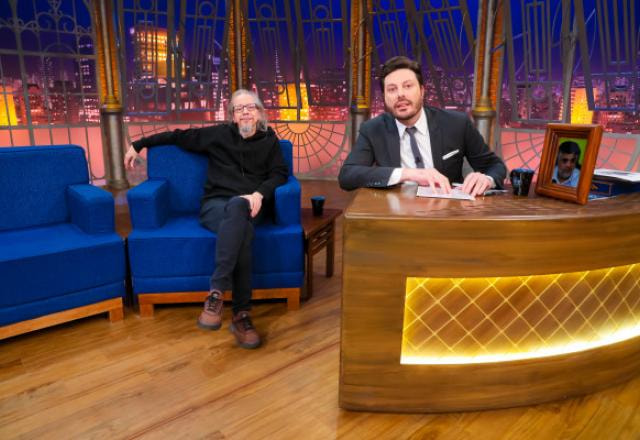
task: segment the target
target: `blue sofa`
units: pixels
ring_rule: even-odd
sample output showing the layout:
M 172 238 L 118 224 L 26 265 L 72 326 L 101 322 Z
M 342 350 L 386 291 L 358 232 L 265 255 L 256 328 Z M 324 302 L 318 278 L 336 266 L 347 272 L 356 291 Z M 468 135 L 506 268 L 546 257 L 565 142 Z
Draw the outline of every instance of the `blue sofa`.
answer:
M 81 147 L 71 145 L 0 148 L 0 339 L 87 316 L 108 312 L 112 322 L 123 318 L 123 296 L 125 292 L 125 260 L 124 241 L 114 232 L 114 202 L 111 194 L 88 183 L 88 170 L 84 151 Z
M 201 198 L 207 171 L 207 157 L 182 150 L 176 146 L 157 146 L 149 149 L 147 157 L 148 180 L 127 192 L 133 230 L 127 239 L 133 289 L 140 307 L 140 315 L 144 317 L 153 316 L 154 304 L 168 303 L 202 302 L 208 293 L 209 279 L 215 267 L 215 251 L 216 235 L 200 225 L 198 219 Z M 275 216 L 272 222 L 257 227 L 253 245 L 253 299 L 286 298 L 289 310 L 298 309 L 304 274 L 303 232 L 300 220 L 300 184 L 291 173 L 287 182 L 275 190 Z M 289 141 L 281 141 L 282 151 L 291 171 L 292 168 L 292 147 Z M 225 292 L 226 299 L 230 299 L 230 292 Z

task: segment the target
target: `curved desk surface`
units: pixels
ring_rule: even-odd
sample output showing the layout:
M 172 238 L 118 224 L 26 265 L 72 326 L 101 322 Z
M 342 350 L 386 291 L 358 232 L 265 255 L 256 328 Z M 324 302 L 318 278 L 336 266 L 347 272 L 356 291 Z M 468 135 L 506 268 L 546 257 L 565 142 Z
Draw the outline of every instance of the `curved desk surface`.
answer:
M 389 190 L 360 190 L 345 214 L 344 231 L 340 404 L 343 408 L 391 411 L 452 411 L 506 407 L 536 403 L 590 392 L 624 381 L 640 370 L 640 193 L 593 201 L 583 206 L 546 198 L 495 196 L 469 201 L 415 198 L 416 187 L 407 186 Z

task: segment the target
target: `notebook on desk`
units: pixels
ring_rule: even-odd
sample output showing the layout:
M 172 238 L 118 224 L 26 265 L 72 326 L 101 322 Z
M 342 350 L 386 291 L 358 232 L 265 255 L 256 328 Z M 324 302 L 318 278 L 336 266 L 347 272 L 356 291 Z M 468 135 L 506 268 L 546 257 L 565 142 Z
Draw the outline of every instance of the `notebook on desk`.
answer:
M 611 197 L 616 195 L 640 191 L 640 173 L 627 171 L 604 169 L 595 169 L 592 180 L 590 194 L 590 199 L 595 198 Z

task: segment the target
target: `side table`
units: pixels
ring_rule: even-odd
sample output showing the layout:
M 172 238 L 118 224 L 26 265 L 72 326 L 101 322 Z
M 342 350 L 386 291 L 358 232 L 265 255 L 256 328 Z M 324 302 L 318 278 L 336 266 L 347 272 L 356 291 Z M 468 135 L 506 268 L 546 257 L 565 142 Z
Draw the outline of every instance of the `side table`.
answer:
M 313 292 L 313 256 L 323 249 L 326 249 L 326 277 L 332 277 L 334 269 L 335 239 L 335 220 L 344 212 L 340 209 L 336 209 L 324 208 L 322 216 L 313 216 L 312 208 L 302 208 L 301 213 L 301 221 L 304 232 L 304 242 L 306 266 L 306 299 L 311 299 Z

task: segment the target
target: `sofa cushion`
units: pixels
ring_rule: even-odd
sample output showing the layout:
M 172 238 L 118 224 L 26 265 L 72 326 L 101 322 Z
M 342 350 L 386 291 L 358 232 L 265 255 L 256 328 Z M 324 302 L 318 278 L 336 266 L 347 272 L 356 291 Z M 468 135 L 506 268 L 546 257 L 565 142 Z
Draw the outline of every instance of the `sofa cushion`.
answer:
M 84 150 L 80 147 L 68 145 L 47 147 L 24 147 L 0 148 L 0 208 L 0 231 L 5 230 L 64 222 L 69 220 L 68 201 L 66 195 L 66 189 L 69 185 L 89 182 Z
M 154 165 L 148 167 L 148 176 L 150 180 L 164 180 L 168 182 L 169 202 L 173 212 L 181 214 L 198 213 L 200 208 L 200 201 L 204 192 L 204 186 L 207 175 L 207 156 L 202 154 L 196 154 L 185 151 L 176 146 L 163 146 L 148 149 L 148 162 Z
M 128 247 L 133 280 L 137 277 L 167 277 L 210 276 L 214 268 L 216 235 L 201 226 L 196 216 L 171 217 L 161 228 L 150 230 L 133 230 L 128 239 Z M 303 273 L 303 233 L 300 225 L 278 226 L 268 224 L 257 226 L 253 245 L 253 274 L 281 273 L 288 272 Z
M 113 283 L 124 283 L 125 265 L 124 247 L 122 239 L 114 233 L 88 235 L 75 225 L 67 223 L 48 226 L 0 232 L 0 281 L 0 307 L 4 307 L 27 303 Z M 122 293 L 115 292 L 114 297 Z

